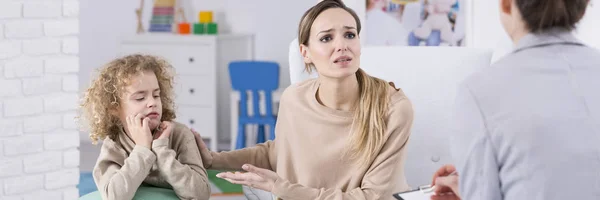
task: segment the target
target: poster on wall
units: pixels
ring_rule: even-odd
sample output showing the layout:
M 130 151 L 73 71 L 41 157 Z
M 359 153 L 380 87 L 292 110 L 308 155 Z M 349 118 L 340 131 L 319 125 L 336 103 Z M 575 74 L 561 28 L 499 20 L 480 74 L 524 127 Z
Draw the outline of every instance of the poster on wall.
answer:
M 465 10 L 464 0 L 365 0 L 366 5 L 365 18 L 366 45 L 371 46 L 465 46 L 464 38 L 466 30 L 465 23 Z

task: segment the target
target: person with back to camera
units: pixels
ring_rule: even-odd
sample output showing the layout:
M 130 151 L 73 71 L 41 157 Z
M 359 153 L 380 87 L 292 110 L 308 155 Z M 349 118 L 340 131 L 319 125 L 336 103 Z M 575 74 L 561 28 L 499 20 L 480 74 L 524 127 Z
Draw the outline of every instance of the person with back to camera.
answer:
M 574 37 L 572 31 L 583 16 L 590 0 L 500 0 L 501 20 L 503 26 L 515 45 L 514 51 L 490 67 L 471 76 L 462 83 L 457 94 L 455 117 L 456 130 L 451 131 L 451 151 L 456 164 L 443 166 L 434 176 L 432 183 L 437 193 L 431 199 L 452 199 L 483 200 L 520 199 L 527 200 L 600 199 L 600 78 L 600 52 L 585 45 Z
M 413 113 L 412 104 L 400 89 L 395 88 L 393 84 L 366 74 L 360 67 L 361 47 L 359 37 L 361 25 L 357 15 L 339 0 L 324 0 L 308 10 L 301 19 L 299 27 L 299 47 L 307 68 L 318 72 L 318 78 L 308 80 L 289 86 L 281 96 L 274 141 L 269 141 L 256 146 L 227 152 L 210 152 L 198 135 L 196 139 L 206 168 L 222 170 L 247 171 L 247 173 L 220 173 L 218 176 L 236 184 L 240 184 L 270 192 L 278 198 L 287 200 L 296 199 L 304 200 L 357 199 L 392 199 L 395 192 L 409 189 L 405 179 L 403 170 L 406 145 L 413 122 Z

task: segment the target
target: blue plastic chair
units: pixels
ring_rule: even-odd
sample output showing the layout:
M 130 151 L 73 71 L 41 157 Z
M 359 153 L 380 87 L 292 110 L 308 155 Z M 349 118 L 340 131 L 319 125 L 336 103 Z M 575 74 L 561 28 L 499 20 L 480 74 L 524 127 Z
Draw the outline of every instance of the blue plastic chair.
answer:
M 257 143 L 261 143 L 265 142 L 265 134 L 264 125 L 270 125 L 269 140 L 274 140 L 275 136 L 275 129 L 276 117 L 273 113 L 272 106 L 272 92 L 279 87 L 279 66 L 276 62 L 253 61 L 237 61 L 229 63 L 229 71 L 232 88 L 240 92 L 240 114 L 238 122 L 238 132 L 236 144 L 236 149 L 244 148 L 246 141 L 245 126 L 249 124 L 255 124 L 259 125 L 257 139 Z M 266 115 L 261 115 L 260 110 L 259 91 L 265 92 Z M 247 105 L 248 98 L 247 91 L 251 91 L 253 111 L 253 116 L 249 116 Z

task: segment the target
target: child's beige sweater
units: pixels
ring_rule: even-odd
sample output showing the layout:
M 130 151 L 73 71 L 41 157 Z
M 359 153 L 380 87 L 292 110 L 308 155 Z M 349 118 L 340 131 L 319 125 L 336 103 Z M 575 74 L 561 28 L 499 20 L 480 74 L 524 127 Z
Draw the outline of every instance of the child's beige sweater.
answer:
M 101 151 L 93 171 L 94 180 L 103 199 L 117 200 L 122 199 L 131 200 L 139 186 L 143 183 L 162 188 L 172 188 L 180 199 L 208 199 L 211 193 L 210 186 L 193 133 L 185 125 L 174 122 L 175 128 L 169 138 L 159 139 L 153 141 L 151 149 L 141 146 L 136 146 L 133 141 L 126 133 L 122 131 L 114 141 L 107 137 L 102 144 Z

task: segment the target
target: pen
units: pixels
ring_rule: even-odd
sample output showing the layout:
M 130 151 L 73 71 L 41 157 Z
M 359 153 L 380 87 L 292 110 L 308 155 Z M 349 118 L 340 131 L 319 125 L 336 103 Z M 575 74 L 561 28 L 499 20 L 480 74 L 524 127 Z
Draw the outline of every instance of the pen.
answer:
M 427 186 L 423 186 L 419 188 L 419 189 L 425 193 L 430 193 L 434 191 L 435 187 L 435 185 L 425 185 Z M 453 172 L 447 175 L 448 176 L 458 176 L 458 175 L 457 171 L 453 171 Z

